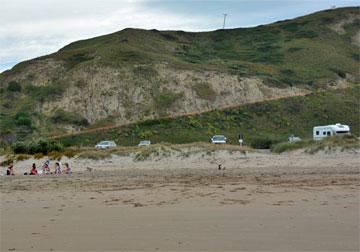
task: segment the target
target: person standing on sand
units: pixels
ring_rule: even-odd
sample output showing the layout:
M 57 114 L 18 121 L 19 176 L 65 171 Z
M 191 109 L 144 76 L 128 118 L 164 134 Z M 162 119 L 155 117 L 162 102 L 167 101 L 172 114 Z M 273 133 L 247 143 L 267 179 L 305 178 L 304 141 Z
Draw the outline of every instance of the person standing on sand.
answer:
M 243 145 L 243 138 L 244 138 L 242 134 L 239 134 L 239 143 L 242 148 Z

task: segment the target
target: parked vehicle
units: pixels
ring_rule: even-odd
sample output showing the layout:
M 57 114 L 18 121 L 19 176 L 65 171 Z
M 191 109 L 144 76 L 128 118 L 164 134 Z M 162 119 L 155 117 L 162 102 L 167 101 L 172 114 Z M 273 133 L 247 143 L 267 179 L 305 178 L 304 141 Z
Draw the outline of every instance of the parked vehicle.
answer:
M 225 136 L 221 135 L 214 135 L 211 139 L 211 143 L 216 144 L 226 144 L 227 138 Z
M 327 137 L 332 136 L 350 135 L 350 127 L 347 125 L 343 125 L 339 123 L 338 123 L 334 125 L 318 126 L 314 127 L 313 130 L 313 139 L 316 140 L 320 140 Z
M 139 146 L 147 146 L 151 145 L 151 141 L 149 140 L 141 140 L 138 145 Z
M 301 141 L 302 139 L 299 137 L 292 135 L 288 138 L 288 141 L 289 143 Z
M 103 149 L 116 148 L 117 146 L 115 142 L 113 141 L 102 141 L 96 145 L 95 148 L 99 149 Z

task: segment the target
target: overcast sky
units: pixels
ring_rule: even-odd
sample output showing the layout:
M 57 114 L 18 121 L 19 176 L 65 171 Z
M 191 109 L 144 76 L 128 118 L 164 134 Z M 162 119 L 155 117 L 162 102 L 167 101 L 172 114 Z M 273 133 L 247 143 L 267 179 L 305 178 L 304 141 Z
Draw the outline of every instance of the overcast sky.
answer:
M 136 28 L 168 30 L 203 31 L 218 29 L 222 27 L 223 13 L 228 13 L 226 28 L 248 27 L 296 17 L 332 7 L 359 6 L 360 0 L 243 0 L 230 0 L 226 1 L 204 0 L 62 0 L 0 0 L 0 72 L 10 68 L 16 64 L 22 61 L 54 52 L 69 43 L 78 40 L 102 35 L 121 30 L 128 27 Z

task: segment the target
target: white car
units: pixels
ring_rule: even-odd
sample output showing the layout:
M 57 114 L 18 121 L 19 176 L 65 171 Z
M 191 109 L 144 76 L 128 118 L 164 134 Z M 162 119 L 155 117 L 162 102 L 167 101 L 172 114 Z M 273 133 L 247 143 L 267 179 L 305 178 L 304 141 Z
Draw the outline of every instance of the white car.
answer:
M 113 141 L 102 141 L 96 145 L 95 148 L 99 149 L 103 149 L 116 148 L 117 146 L 115 142 Z
M 214 135 L 211 139 L 211 143 L 216 144 L 226 144 L 227 138 L 225 136 L 221 135 Z
M 149 140 L 143 140 L 139 142 L 138 146 L 147 146 L 151 145 L 151 141 Z

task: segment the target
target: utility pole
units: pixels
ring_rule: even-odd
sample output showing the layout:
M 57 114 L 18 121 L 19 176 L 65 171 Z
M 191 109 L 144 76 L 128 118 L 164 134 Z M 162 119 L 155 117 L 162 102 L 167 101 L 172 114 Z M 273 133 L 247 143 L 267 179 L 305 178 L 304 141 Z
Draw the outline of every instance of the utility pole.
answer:
M 224 15 L 223 28 L 224 30 L 225 28 L 226 20 L 227 14 L 226 13 L 222 14 Z

